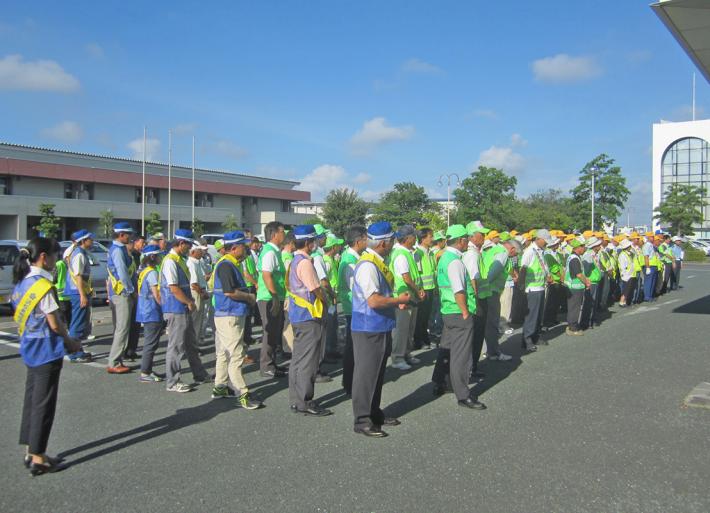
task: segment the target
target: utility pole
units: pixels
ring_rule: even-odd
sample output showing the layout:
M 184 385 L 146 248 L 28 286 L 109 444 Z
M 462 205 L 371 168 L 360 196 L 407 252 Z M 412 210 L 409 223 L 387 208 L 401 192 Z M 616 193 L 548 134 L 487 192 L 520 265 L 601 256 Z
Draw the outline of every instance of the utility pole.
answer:
M 447 201 L 446 205 L 447 221 L 447 227 L 450 226 L 450 202 L 451 204 L 450 196 L 450 192 L 452 180 L 455 176 L 455 184 L 457 187 L 460 183 L 459 175 L 455 173 L 449 174 L 443 174 L 438 177 L 437 186 L 442 187 L 444 182 L 444 178 L 446 179 L 447 189 Z

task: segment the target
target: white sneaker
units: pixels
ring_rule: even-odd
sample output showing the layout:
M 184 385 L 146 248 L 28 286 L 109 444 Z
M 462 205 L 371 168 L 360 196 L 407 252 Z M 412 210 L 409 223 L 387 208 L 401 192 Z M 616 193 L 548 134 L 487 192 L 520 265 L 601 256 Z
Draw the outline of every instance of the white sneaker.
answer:
M 400 361 L 392 364 L 391 367 L 395 369 L 401 370 L 403 371 L 410 370 L 412 367 L 404 361 Z
M 92 341 L 96 339 L 96 336 L 94 335 L 91 335 L 87 336 L 86 340 L 88 341 Z
M 406 360 L 407 364 L 412 365 L 420 364 L 421 362 L 421 360 L 415 357 L 411 356 Z
M 193 388 L 186 384 L 181 382 L 179 382 L 175 384 L 166 388 L 167 391 L 170 392 L 185 393 L 190 392 L 194 389 Z
M 496 355 L 491 355 L 487 358 L 493 361 L 508 361 L 512 359 L 512 356 L 508 355 L 504 353 L 501 352 Z

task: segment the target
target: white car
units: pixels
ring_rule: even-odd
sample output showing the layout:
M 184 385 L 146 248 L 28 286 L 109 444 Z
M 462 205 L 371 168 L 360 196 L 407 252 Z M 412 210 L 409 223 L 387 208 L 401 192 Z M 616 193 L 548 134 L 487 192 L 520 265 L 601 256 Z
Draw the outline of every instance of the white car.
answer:
M 0 240 L 0 305 L 6 305 L 10 303 L 10 299 L 14 286 L 12 282 L 12 271 L 15 261 L 19 254 L 20 246 L 16 241 L 8 240 Z
M 689 244 L 694 248 L 704 252 L 705 256 L 710 256 L 710 243 L 705 242 L 700 240 L 689 240 Z

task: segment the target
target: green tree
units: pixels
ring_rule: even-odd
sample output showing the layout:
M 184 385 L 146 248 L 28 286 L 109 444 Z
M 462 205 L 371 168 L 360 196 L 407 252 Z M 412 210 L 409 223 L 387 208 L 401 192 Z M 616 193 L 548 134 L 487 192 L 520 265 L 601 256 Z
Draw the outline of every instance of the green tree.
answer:
M 158 212 L 153 211 L 149 215 L 145 222 L 145 227 L 146 235 L 152 235 L 158 233 L 162 231 L 162 226 L 161 217 Z
M 412 182 L 402 182 L 394 185 L 393 190 L 389 191 L 382 195 L 380 202 L 374 205 L 373 212 L 373 221 L 389 221 L 396 226 L 401 226 L 407 224 L 419 225 L 426 221 L 426 213 L 432 211 L 436 212 L 440 211 L 439 205 L 431 202 L 424 188 Z
M 99 212 L 99 224 L 101 231 L 101 235 L 106 238 L 112 238 L 113 234 L 114 215 L 110 209 Z
M 367 202 L 360 198 L 355 190 L 345 188 L 331 190 L 326 197 L 323 212 L 323 219 L 326 226 L 340 236 L 344 236 L 347 230 L 350 226 L 357 225 L 365 226 L 367 213 L 369 206 Z
M 656 210 L 654 218 L 665 224 L 670 225 L 672 232 L 678 235 L 694 235 L 692 225 L 702 223 L 704 219 L 702 209 L 706 204 L 704 198 L 706 194 L 705 188 L 688 184 L 672 183 L 666 192 L 662 201 Z
M 470 176 L 464 179 L 459 187 L 454 192 L 455 199 L 457 204 L 456 217 L 459 223 L 465 224 L 474 220 L 480 220 L 485 226 L 489 226 L 499 229 L 513 229 L 516 225 L 516 217 L 517 205 L 515 195 L 515 188 L 518 180 L 514 177 L 506 175 L 504 171 L 496 168 L 479 166 L 477 170 L 472 172 Z
M 615 160 L 605 154 L 601 154 L 586 164 L 580 172 L 579 183 L 571 192 L 574 201 L 576 206 L 575 223 L 578 229 L 589 229 L 591 222 L 591 194 L 592 176 L 595 175 L 595 228 L 601 229 L 603 222 L 615 222 L 620 214 L 630 193 L 626 185 L 626 179 L 623 175 L 620 167 L 614 165 Z
M 33 228 L 43 236 L 49 238 L 56 238 L 59 234 L 61 219 L 55 215 L 54 210 L 55 204 L 43 204 L 45 203 L 39 205 L 40 216 L 41 216 L 39 224 Z
M 224 219 L 226 220 L 222 223 L 222 227 L 225 233 L 237 230 L 239 229 L 239 225 L 234 214 L 230 214 Z
M 572 231 L 575 227 L 574 213 L 576 209 L 571 198 L 564 195 L 560 189 L 551 189 L 535 192 L 526 198 L 518 200 L 515 228 L 520 231 L 526 231 L 542 227 Z
M 306 225 L 323 224 L 323 220 L 319 217 L 315 215 L 307 218 L 303 220 L 301 224 Z
M 200 218 L 195 217 L 192 223 L 192 228 L 193 234 L 196 238 L 200 237 L 204 234 L 205 230 L 205 227 L 204 222 L 199 219 Z
M 420 228 L 428 227 L 435 231 L 439 230 L 446 231 L 447 227 L 447 221 L 445 215 L 440 212 L 438 212 L 431 210 L 424 213 L 424 220 L 416 226 Z M 451 216 L 454 220 L 454 212 L 452 210 Z

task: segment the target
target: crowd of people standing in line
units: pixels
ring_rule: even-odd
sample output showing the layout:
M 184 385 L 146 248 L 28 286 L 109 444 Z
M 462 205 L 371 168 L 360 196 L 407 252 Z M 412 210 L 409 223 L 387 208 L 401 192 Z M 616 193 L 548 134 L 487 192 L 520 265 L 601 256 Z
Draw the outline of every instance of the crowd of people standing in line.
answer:
M 265 244 L 242 231 L 231 231 L 215 244 L 219 259 L 211 263 L 205 243 L 195 240 L 190 230 L 178 229 L 169 243 L 161 233 L 147 238 L 137 236 L 129 223 L 117 223 L 108 256 L 108 289 L 115 327 L 106 370 L 112 375 L 132 372 L 123 361 L 136 358 L 141 325 L 143 340 L 139 379 L 143 382 L 165 382 L 167 391 L 185 393 L 211 380 L 213 399 L 235 397 L 242 408 L 255 411 L 263 405 L 251 392 L 243 374 L 253 323 L 259 319 L 263 328 L 259 362 L 262 377 L 288 380 L 290 409 L 296 413 L 319 418 L 333 413 L 314 400 L 314 384 L 332 380 L 322 365 L 343 360 L 342 387 L 352 399 L 355 432 L 370 437 L 387 437 L 383 427 L 400 425 L 399 419 L 387 417 L 379 405 L 388 358 L 393 369 L 404 372 L 421 363 L 412 351 L 435 344 L 439 347 L 432 377 L 434 395 L 452 390 L 459 406 L 474 410 L 486 409 L 469 385 L 486 377 L 476 368 L 483 355 L 491 362 L 505 362 L 513 358 L 501 350 L 500 336 L 513 333 L 513 324 L 522 324 L 521 346 L 529 353 L 546 343 L 541 332 L 558 325 L 558 315 L 566 310 L 566 334 L 577 337 L 600 323 L 600 313 L 616 301 L 624 308 L 678 288 L 683 257 L 681 239 L 658 233 L 620 235 L 612 238 L 602 231 L 571 234 L 545 228 L 524 233 L 491 231 L 476 220 L 466 225 L 452 225 L 444 232 L 404 225 L 395 230 L 388 221 L 350 227 L 342 240 L 321 225 L 300 225 L 287 232 L 279 221 L 265 225 Z M 63 469 L 63 461 L 45 455 L 55 411 L 59 377 L 65 353 L 72 362 L 91 361 L 81 342 L 90 336 L 92 284 L 88 252 L 95 236 L 85 229 L 72 234 L 72 244 L 63 254 L 55 240 L 32 238 L 15 265 L 12 301 L 21 342 L 20 351 L 28 370 L 20 442 L 28 448 L 23 462 L 34 476 Z M 200 346 L 210 325 L 214 335 L 216 367 L 212 377 L 202 364 Z M 163 331 L 168 333 L 165 377 L 153 371 L 153 360 Z M 194 379 L 191 386 L 181 380 L 181 362 L 186 357 Z M 345 317 L 345 342 L 342 354 L 338 343 L 339 314 Z M 290 359 L 288 370 L 278 359 Z

